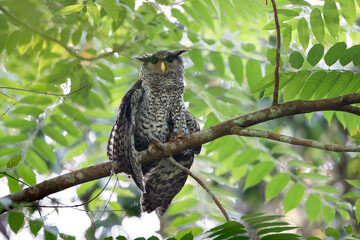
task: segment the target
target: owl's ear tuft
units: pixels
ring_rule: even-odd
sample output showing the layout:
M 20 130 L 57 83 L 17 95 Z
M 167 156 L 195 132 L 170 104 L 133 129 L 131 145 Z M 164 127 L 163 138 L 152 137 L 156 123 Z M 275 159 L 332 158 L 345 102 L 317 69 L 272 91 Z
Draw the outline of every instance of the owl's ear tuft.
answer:
M 189 51 L 190 50 L 184 49 L 182 50 L 176 50 L 175 49 L 174 54 L 178 56 Z
M 149 61 L 149 58 L 147 57 L 135 57 L 135 60 L 141 62 L 145 62 Z

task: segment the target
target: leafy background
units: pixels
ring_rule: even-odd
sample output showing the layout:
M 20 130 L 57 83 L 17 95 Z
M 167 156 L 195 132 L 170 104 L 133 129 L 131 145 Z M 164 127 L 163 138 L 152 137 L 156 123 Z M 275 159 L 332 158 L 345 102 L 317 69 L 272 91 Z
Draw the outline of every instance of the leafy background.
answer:
M 0 135 L 0 168 L 21 181 L 1 174 L 2 192 L 17 192 L 28 184 L 32 185 L 66 172 L 106 161 L 106 143 L 121 99 L 133 82 L 137 80 L 139 65 L 132 57 L 162 49 L 192 49 L 186 56 L 187 60 L 185 101 L 189 103 L 188 109 L 201 123 L 203 129 L 220 122 L 270 105 L 274 82 L 275 28 L 271 3 L 255 0 L 203 0 L 181 1 L 159 0 L 151 1 L 115 0 L 85 1 L 67 0 L 60 1 L 46 0 L 0 0 L 0 6 L 28 25 L 30 29 L 2 12 L 0 16 L 0 98 L 1 110 Z M 245 214 L 264 212 L 269 215 L 287 215 L 282 221 L 300 227 L 289 232 L 321 238 L 327 236 L 351 238 L 352 227 L 357 231 L 360 215 L 359 181 L 360 157 L 358 153 L 336 153 L 302 147 L 292 147 L 266 140 L 233 136 L 227 136 L 205 145 L 192 168 L 193 172 L 204 179 L 236 222 Z M 359 0 L 329 0 L 312 2 L 301 0 L 276 0 L 282 38 L 280 85 L 283 101 L 321 99 L 359 92 L 360 39 L 358 18 Z M 41 201 L 40 205 L 57 205 L 56 198 L 69 205 L 91 199 L 105 187 L 103 195 L 81 208 L 89 211 L 96 220 L 96 237 L 110 236 L 116 226 L 124 236 L 128 235 L 121 222 L 132 216 L 140 216 L 138 200 L 140 193 L 128 179 L 119 175 L 117 180 L 114 176 L 108 186 L 105 179 L 82 184 L 69 194 L 61 193 L 51 200 Z M 191 231 L 191 235 L 204 237 L 209 229 L 224 222 L 220 212 L 202 189 L 191 178 L 174 200 L 166 215 L 156 220 L 160 224 L 157 237 L 182 237 Z M 337 144 L 359 143 L 359 118 L 347 113 L 324 112 L 283 118 L 256 127 L 260 129 Z M 58 214 L 60 218 L 68 217 L 59 210 L 42 214 L 34 209 L 20 208 L 7 213 L 1 221 L 10 237 L 31 231 L 30 235 L 52 239 L 57 235 L 64 238 L 80 234 L 92 239 L 94 228 L 89 220 L 86 233 L 78 233 L 70 229 L 60 231 L 56 224 L 47 224 L 47 217 Z M 117 53 L 97 58 L 96 56 L 112 51 Z M 106 206 L 109 211 L 101 212 Z

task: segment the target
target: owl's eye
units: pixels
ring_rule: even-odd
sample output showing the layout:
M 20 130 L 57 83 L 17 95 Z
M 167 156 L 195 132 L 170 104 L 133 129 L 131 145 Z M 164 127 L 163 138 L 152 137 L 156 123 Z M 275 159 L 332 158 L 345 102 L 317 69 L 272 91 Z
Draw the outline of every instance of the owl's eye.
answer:
M 172 63 L 174 59 L 174 56 L 168 56 L 167 58 L 166 56 L 166 61 L 170 63 Z
M 157 57 L 151 57 L 150 61 L 151 61 L 152 64 L 157 64 L 159 60 Z

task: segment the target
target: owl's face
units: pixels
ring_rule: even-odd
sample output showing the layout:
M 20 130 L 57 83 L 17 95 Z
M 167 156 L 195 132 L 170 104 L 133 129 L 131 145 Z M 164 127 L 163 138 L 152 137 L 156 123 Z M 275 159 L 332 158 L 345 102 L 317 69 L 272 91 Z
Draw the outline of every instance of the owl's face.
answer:
M 153 53 L 140 57 L 135 58 L 139 60 L 143 63 L 141 67 L 141 76 L 146 77 L 152 75 L 163 76 L 165 77 L 170 75 L 173 73 L 178 73 L 182 75 L 184 74 L 184 64 L 182 58 L 179 56 L 189 50 L 176 50 L 172 51 L 166 50 L 161 50 Z

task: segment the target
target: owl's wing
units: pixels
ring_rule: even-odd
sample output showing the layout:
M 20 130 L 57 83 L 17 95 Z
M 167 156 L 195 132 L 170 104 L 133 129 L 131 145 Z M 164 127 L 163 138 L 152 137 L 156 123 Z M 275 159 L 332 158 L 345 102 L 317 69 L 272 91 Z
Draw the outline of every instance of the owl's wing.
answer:
M 191 113 L 186 110 L 185 111 L 186 121 L 187 127 L 189 131 L 189 134 L 191 134 L 195 132 L 200 131 L 200 126 L 196 119 Z M 201 145 L 197 146 L 192 148 L 192 149 L 195 154 L 199 154 L 201 150 Z
M 120 163 L 126 162 L 127 165 L 134 181 L 141 190 L 145 191 L 143 176 L 139 155 L 138 151 L 135 148 L 135 139 L 134 141 L 136 125 L 135 118 L 138 108 L 139 103 L 143 93 L 143 90 L 141 84 L 141 80 L 138 80 L 130 89 L 125 95 L 122 100 L 120 105 L 119 110 L 118 116 L 110 134 L 110 139 L 109 137 L 107 152 L 109 160 L 113 160 L 120 161 Z

